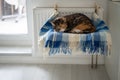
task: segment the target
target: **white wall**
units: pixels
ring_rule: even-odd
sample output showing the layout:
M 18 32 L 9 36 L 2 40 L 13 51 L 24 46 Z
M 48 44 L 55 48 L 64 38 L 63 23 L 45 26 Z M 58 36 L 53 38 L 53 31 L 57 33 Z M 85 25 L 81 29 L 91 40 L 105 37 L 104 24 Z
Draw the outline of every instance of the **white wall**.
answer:
M 109 5 L 109 15 L 108 20 L 110 21 L 108 21 L 112 37 L 112 46 L 111 55 L 106 57 L 105 64 L 106 62 L 106 68 L 110 78 L 112 80 L 120 80 L 120 79 L 118 79 L 118 74 L 120 77 L 120 58 L 119 60 L 120 56 L 120 34 L 119 36 L 120 32 L 120 2 L 119 5 L 115 3 L 110 2 Z
M 118 76 L 118 80 L 120 80 L 120 54 L 119 56 L 119 67 Z

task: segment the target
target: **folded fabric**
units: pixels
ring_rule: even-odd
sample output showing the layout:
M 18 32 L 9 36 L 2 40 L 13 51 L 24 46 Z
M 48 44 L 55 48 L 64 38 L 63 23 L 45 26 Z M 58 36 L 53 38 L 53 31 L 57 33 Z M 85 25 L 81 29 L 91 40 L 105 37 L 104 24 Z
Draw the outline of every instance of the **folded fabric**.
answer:
M 56 11 L 54 12 L 53 13 L 48 19 L 45 23 L 41 28 L 39 32 L 39 35 L 42 36 L 51 29 L 53 29 L 51 22 L 53 20 L 57 17 L 58 17 L 58 13 L 60 13 Z
M 42 30 L 44 26 L 40 29 L 40 38 L 44 39 L 45 43 L 44 41 L 44 47 L 46 48 L 50 48 L 49 53 L 51 55 L 59 53 L 70 54 L 72 53 L 72 49 L 75 48 L 77 50 L 79 50 L 85 53 L 90 54 L 96 54 L 107 55 L 108 51 L 109 52 L 111 44 L 111 38 L 108 27 L 106 26 L 104 21 L 99 18 L 95 13 L 92 18 L 93 23 L 96 27 L 96 32 L 87 34 L 73 34 L 69 33 L 55 32 L 51 27 L 53 26 L 49 23 L 49 19 L 45 24 L 50 24 L 45 27 L 49 28 L 45 31 L 46 30 Z M 41 33 L 45 33 L 43 34 L 41 36 Z

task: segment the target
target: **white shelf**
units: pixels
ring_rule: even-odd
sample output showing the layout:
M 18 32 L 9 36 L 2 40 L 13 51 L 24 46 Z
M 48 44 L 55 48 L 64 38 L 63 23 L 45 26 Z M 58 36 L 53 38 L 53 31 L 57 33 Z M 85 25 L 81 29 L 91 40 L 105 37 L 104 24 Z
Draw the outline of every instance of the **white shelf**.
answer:
M 19 55 L 17 54 L 21 55 L 25 54 L 23 55 L 27 54 L 25 55 L 31 55 L 32 53 L 32 48 L 30 47 L 10 47 L 12 46 L 8 47 L 4 46 L 6 47 L 0 47 L 0 55 Z

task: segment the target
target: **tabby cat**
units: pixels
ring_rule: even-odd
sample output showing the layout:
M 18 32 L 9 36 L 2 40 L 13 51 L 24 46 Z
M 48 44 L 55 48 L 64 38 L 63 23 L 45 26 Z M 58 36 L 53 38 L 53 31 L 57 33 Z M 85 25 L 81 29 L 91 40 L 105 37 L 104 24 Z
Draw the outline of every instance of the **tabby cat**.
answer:
M 53 26 L 53 28 L 56 29 L 54 30 L 58 32 L 73 33 L 86 33 L 84 34 L 95 32 L 96 29 L 91 20 L 85 15 L 81 13 L 74 13 L 76 14 L 72 14 L 61 17 L 56 18 L 56 19 L 51 22 Z

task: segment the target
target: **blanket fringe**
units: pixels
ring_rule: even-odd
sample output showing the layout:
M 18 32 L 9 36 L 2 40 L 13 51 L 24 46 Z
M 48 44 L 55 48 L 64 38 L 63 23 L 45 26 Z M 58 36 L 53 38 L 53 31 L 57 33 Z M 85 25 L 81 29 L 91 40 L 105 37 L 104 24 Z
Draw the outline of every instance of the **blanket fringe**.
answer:
M 71 54 L 72 52 L 73 51 L 69 48 L 50 48 L 49 55 L 51 55 L 49 56 L 54 55 L 58 53 L 59 55 L 59 53 L 63 53 L 67 55 L 67 54 Z

